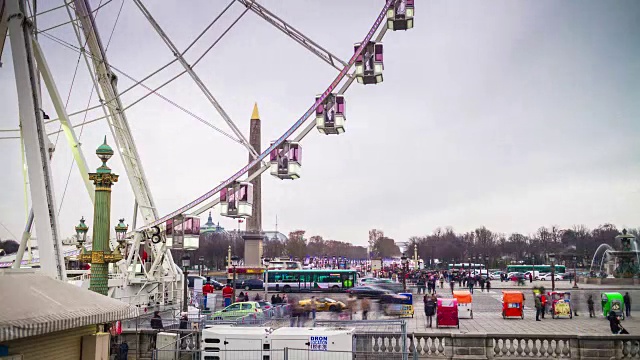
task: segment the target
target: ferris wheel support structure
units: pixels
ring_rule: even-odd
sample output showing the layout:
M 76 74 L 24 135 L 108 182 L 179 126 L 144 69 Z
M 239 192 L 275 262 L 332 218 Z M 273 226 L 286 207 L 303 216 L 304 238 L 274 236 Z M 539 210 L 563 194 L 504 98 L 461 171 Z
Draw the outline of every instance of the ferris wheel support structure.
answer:
M 128 122 L 126 115 L 122 110 L 124 106 L 121 101 L 117 87 L 117 77 L 111 70 L 90 9 L 88 1 L 84 0 L 74 0 L 75 11 L 80 21 L 87 45 L 89 49 L 100 88 L 103 94 L 103 98 L 112 99 L 108 106 L 110 115 L 108 122 L 115 139 L 119 154 L 132 187 L 135 198 L 140 208 L 140 212 L 145 223 L 151 222 L 157 218 L 157 210 L 142 165 Z
M 88 0 L 73 0 L 74 9 L 79 21 L 88 48 L 99 87 L 95 87 L 97 92 L 102 91 L 102 99 L 110 99 L 106 106 L 110 115 L 107 119 L 128 178 L 134 193 L 137 210 L 142 216 L 144 224 L 148 224 L 156 220 L 158 216 L 157 211 L 127 119 L 117 86 L 117 76 L 112 72 L 106 57 L 106 51 L 102 44 Z M 141 232 L 133 237 L 127 259 L 118 264 L 121 277 L 109 281 L 109 295 L 134 304 L 143 305 L 152 299 L 156 302 L 164 304 L 168 302 L 175 303 L 179 298 L 178 287 L 187 285 L 182 284 L 182 272 L 176 265 L 170 251 L 163 242 L 156 244 L 149 244 Z M 141 247 L 150 246 L 152 260 L 145 263 L 141 255 Z M 135 269 L 142 265 L 142 277 Z M 170 293 L 168 300 L 164 293 Z
M 18 96 L 19 114 L 27 161 L 34 216 L 36 220 L 36 228 L 38 235 L 38 241 L 41 257 L 42 271 L 49 276 L 62 280 L 66 280 L 66 272 L 64 260 L 61 249 L 62 244 L 59 235 L 57 212 L 50 166 L 50 154 L 51 144 L 46 134 L 37 81 L 39 77 L 37 72 L 32 41 L 31 22 L 27 20 L 25 0 L 7 0 L 7 18 Z

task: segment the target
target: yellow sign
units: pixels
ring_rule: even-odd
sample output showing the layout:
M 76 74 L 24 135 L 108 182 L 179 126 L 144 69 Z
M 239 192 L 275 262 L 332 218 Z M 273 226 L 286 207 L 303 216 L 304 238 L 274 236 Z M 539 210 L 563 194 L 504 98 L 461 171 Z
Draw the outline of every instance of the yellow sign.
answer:
M 404 317 L 409 317 L 413 316 L 414 312 L 413 305 L 403 305 L 401 311 L 401 316 Z
M 570 315 L 571 310 L 570 309 L 570 305 L 567 303 L 563 301 L 558 301 L 555 305 L 555 309 L 554 311 L 556 315 Z

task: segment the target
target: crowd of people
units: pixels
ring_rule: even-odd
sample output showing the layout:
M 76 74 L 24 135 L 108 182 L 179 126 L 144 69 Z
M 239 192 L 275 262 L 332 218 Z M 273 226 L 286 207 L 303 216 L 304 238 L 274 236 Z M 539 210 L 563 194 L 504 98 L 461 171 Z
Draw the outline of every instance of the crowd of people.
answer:
M 453 293 L 457 284 L 458 288 L 467 288 L 472 294 L 475 288 L 479 288 L 483 293 L 485 290 L 490 291 L 491 287 L 491 280 L 485 276 L 482 276 L 478 273 L 474 273 L 470 271 L 458 271 L 456 272 L 444 270 L 442 271 L 415 271 L 407 275 L 407 279 L 415 283 L 417 287 L 417 294 L 428 294 L 432 295 L 437 293 L 438 285 L 440 289 L 444 289 L 445 283 L 449 284 L 450 291 Z

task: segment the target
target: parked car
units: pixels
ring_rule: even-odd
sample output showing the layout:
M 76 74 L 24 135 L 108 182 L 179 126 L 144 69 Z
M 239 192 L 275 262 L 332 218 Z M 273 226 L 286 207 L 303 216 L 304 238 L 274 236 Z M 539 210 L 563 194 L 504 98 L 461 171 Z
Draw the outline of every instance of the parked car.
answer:
M 224 286 L 223 284 L 213 279 L 210 280 L 210 281 L 215 290 L 221 290 Z
M 501 275 L 505 273 L 501 271 L 496 271 L 492 273 L 491 272 L 489 276 L 490 280 L 499 280 L 501 279 Z
M 541 280 L 541 277 L 545 276 L 549 273 L 539 273 L 535 278 L 535 280 Z
M 242 282 L 241 287 L 248 291 L 249 290 L 262 290 L 264 289 L 264 285 L 263 280 L 259 279 L 247 279 Z
M 263 312 L 259 303 L 254 301 L 247 302 L 238 302 L 230 305 L 219 311 L 215 312 L 212 316 L 214 320 L 235 320 L 244 317 L 248 315 L 254 315 L 259 318 L 264 316 Z
M 541 277 L 539 279 L 543 281 L 550 281 L 552 278 L 551 273 L 548 273 L 543 276 L 539 276 Z M 559 274 L 555 274 L 554 278 L 555 278 L 556 282 L 558 280 L 562 280 L 563 277 Z

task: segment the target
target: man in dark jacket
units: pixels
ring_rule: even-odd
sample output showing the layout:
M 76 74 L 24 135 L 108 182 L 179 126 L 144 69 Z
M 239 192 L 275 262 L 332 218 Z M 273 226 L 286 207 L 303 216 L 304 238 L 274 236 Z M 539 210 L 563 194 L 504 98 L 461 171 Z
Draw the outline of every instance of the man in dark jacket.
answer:
M 151 328 L 157 330 L 164 330 L 164 329 L 161 317 L 159 314 L 159 311 L 154 311 L 154 314 L 150 321 Z
M 627 317 L 631 317 L 630 312 L 631 304 L 631 300 L 630 296 L 628 292 L 625 292 L 625 294 L 623 298 L 625 310 L 625 316 Z
M 426 326 L 430 327 L 431 329 L 432 325 L 432 321 L 434 314 L 435 316 L 436 306 L 437 306 L 435 302 L 434 297 L 427 295 L 425 295 L 423 300 L 424 304 L 424 308 L 426 319 Z

